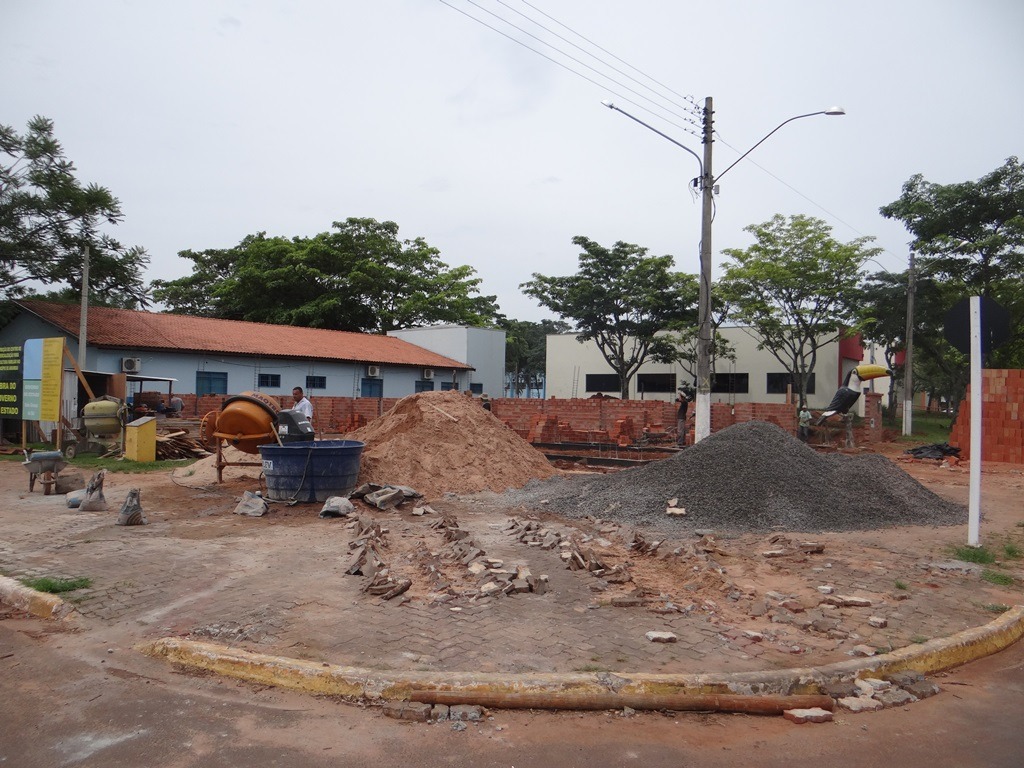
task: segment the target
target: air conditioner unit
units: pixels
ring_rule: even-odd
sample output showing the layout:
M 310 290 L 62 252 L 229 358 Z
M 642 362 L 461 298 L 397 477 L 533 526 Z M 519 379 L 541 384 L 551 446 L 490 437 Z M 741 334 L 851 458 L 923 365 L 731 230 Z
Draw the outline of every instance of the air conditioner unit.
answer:
M 423 369 L 422 374 L 422 380 L 432 380 L 434 377 L 434 369 Z
M 125 373 L 139 373 L 141 370 L 141 358 L 122 358 L 121 363 L 121 370 Z
M 380 366 L 376 365 L 368 365 L 366 368 L 366 373 L 367 377 L 372 378 L 376 378 L 380 377 Z

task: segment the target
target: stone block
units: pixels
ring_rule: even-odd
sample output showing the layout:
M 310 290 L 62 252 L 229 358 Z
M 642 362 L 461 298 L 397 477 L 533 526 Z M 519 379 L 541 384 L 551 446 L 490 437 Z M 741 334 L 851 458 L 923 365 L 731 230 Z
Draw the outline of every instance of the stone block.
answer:
M 417 702 L 399 701 L 386 701 L 382 708 L 382 713 L 386 716 L 395 719 L 405 720 L 419 722 L 427 722 L 430 716 L 432 710 L 431 705 Z
M 449 720 L 450 716 L 450 709 L 448 705 L 435 705 L 431 707 L 430 718 L 431 720 L 437 722 Z
M 873 698 L 865 696 L 852 696 L 839 698 L 836 703 L 843 709 L 856 713 L 867 711 L 876 711 L 882 709 L 884 705 Z
M 936 684 L 926 680 L 921 680 L 901 686 L 905 690 L 918 699 L 923 699 L 938 694 L 942 689 Z
M 911 703 L 918 700 L 915 696 L 907 691 L 899 688 L 892 688 L 892 689 L 876 692 L 873 697 L 880 702 L 886 707 L 896 707 Z
M 854 681 L 839 681 L 828 684 L 823 687 L 823 693 L 835 699 L 839 699 L 853 697 L 857 697 L 860 692 Z
M 651 631 L 645 634 L 646 639 L 651 642 L 658 643 L 673 643 L 677 642 L 678 638 L 673 632 Z
M 868 620 L 869 625 L 876 628 L 884 628 L 888 626 L 887 618 L 876 616 L 871 616 Z
M 786 719 L 798 724 L 808 723 L 809 722 L 816 723 L 831 722 L 833 719 L 833 713 L 827 710 L 820 708 L 810 708 L 806 709 L 800 709 L 784 710 L 783 715 Z
M 466 721 L 477 722 L 483 720 L 483 708 L 477 705 L 452 705 L 449 709 L 449 719 L 455 721 Z
M 643 601 L 639 598 L 631 595 L 620 595 L 612 598 L 611 603 L 612 607 L 636 607 L 641 605 Z

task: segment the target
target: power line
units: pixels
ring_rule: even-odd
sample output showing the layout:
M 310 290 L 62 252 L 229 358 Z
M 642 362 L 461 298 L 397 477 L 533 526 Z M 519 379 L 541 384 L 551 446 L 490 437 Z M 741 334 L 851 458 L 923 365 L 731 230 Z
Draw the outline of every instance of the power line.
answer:
M 692 95 L 681 94 L 627 62 L 588 38 L 543 11 L 525 0 L 520 0 L 526 5 L 532 8 L 539 13 L 588 43 L 641 75 L 669 92 L 690 103 L 697 115 L 701 114 L 702 107 Z
M 628 73 L 610 64 L 594 54 L 520 11 L 513 8 L 504 0 L 494 0 L 496 2 L 552 35 L 617 73 L 646 89 L 660 98 L 681 109 L 687 109 L 687 107 L 672 100 Z M 532 8 L 581 39 L 637 72 L 666 90 L 690 102 L 689 107 L 696 115 L 700 116 L 700 109 L 692 96 L 687 97 L 676 93 L 631 65 L 615 56 L 608 51 L 566 25 L 533 6 L 523 0 L 524 4 Z M 696 125 L 700 125 L 697 121 L 684 118 Z
M 542 52 L 483 20 L 453 5 L 447 0 L 437 0 L 442 4 L 501 35 L 571 73 L 603 89 L 608 89 L 607 85 L 603 84 Z M 603 74 L 553 46 L 540 40 L 533 35 L 503 19 L 497 17 L 514 28 L 519 30 L 539 41 L 608 80 L 666 111 L 652 100 L 635 90 L 619 83 L 613 78 Z M 699 134 L 692 129 L 668 119 L 636 101 L 619 93 L 612 92 L 618 97 L 639 109 L 664 121 L 668 124 L 699 137 Z M 473 5 L 479 7 L 473 0 L 467 0 Z M 684 116 L 680 116 L 685 121 L 690 120 Z M 481 9 L 494 16 L 492 12 Z
M 681 115 L 663 106 L 649 97 L 603 73 L 554 45 L 545 41 L 512 22 L 485 8 L 474 0 L 465 1 L 516 30 L 530 37 L 574 62 L 642 99 L 698 128 L 703 128 L 702 124 L 685 115 Z M 521 0 L 522 3 L 569 32 L 674 95 L 684 100 L 699 114 L 703 109 L 692 96 L 681 94 L 627 62 L 610 51 L 547 13 L 526 0 Z M 686 108 L 652 88 L 525 14 L 513 8 L 504 0 L 494 1 L 617 73 L 631 80 L 676 107 Z M 540 51 L 513 36 L 453 5 L 447 0 L 438 0 L 443 4 L 588 82 L 603 88 L 607 86 Z M 862 237 L 866 235 L 816 201 L 756 162 L 748 158 L 749 162 L 826 214 L 830 218 Z M 624 101 L 672 126 L 703 139 L 703 133 L 670 120 L 626 96 L 616 93 Z M 739 150 L 727 142 L 715 131 L 720 143 L 739 154 Z M 883 247 L 881 251 L 897 259 L 902 258 Z

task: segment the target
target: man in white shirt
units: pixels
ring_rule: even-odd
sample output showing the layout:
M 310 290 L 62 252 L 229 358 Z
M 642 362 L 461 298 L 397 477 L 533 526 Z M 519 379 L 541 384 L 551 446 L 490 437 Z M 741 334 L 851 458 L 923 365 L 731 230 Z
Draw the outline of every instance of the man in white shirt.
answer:
M 304 396 L 302 387 L 294 387 L 292 394 L 294 401 L 293 409 L 300 411 L 310 422 L 312 421 L 313 409 L 311 402 Z

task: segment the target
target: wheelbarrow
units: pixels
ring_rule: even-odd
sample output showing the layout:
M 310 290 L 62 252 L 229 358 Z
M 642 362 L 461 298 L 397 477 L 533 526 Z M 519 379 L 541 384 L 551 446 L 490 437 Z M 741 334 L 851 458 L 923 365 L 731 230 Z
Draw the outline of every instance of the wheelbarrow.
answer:
M 29 473 L 29 491 L 33 492 L 35 483 L 38 478 L 44 489 L 44 495 L 50 495 L 57 482 L 57 477 L 60 471 L 68 466 L 63 455 L 60 451 L 43 451 L 31 452 L 26 450 L 23 466 Z

